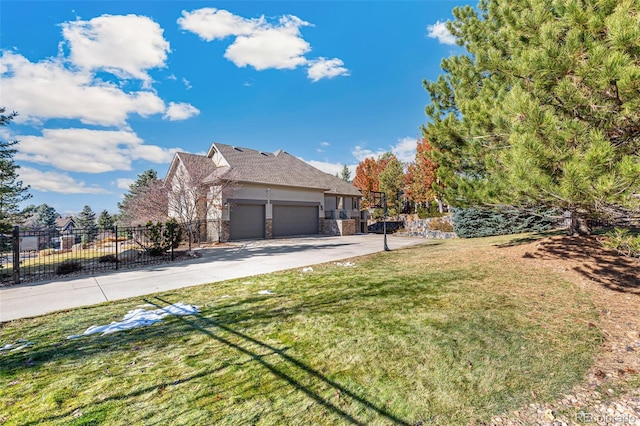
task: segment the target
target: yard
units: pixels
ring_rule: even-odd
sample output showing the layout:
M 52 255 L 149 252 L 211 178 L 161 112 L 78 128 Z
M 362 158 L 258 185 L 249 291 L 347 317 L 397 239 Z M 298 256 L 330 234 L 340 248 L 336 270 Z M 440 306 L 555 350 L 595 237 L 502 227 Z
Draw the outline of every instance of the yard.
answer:
M 52 424 L 395 424 L 482 424 L 524 406 L 551 404 L 594 373 L 594 365 L 605 370 L 601 385 L 621 393 L 638 384 L 638 371 L 628 370 L 624 381 L 610 381 L 601 355 L 615 326 L 602 319 L 602 303 L 556 252 L 542 251 L 539 243 L 507 237 L 438 241 L 416 247 L 315 266 L 312 271 L 295 270 L 224 282 L 1 324 L 0 345 L 32 343 L 24 349 L 0 351 L 0 422 L 7 424 L 47 423 Z M 120 321 L 127 311 L 140 307 L 153 309 L 181 301 L 198 306 L 199 315 L 171 316 L 154 325 L 102 336 L 98 334 L 67 340 L 91 326 Z M 599 288 L 633 306 L 637 293 L 597 282 Z M 565 408 L 570 416 L 579 411 Z M 628 360 L 638 356 L 630 351 Z

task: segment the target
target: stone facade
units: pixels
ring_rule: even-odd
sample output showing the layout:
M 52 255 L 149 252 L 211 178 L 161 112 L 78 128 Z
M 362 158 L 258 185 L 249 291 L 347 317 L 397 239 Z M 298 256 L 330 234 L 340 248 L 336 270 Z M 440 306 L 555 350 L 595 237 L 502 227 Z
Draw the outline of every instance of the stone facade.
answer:
M 265 238 L 268 239 L 272 239 L 273 237 L 273 219 L 265 219 Z
M 329 219 L 325 219 L 321 221 L 321 234 L 326 235 L 344 236 L 349 235 L 354 235 L 356 232 L 356 221 L 353 219 L 337 220 Z

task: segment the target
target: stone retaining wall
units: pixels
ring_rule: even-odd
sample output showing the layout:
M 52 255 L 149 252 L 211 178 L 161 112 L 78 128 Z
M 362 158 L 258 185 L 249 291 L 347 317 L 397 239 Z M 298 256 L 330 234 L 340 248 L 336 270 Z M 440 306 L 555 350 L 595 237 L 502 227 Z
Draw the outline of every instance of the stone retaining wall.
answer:
M 446 239 L 457 238 L 457 235 L 453 232 L 446 232 L 429 229 L 429 224 L 434 220 L 443 220 L 452 224 L 451 216 L 445 216 L 438 218 L 432 218 L 412 220 L 404 222 L 404 235 L 434 239 Z

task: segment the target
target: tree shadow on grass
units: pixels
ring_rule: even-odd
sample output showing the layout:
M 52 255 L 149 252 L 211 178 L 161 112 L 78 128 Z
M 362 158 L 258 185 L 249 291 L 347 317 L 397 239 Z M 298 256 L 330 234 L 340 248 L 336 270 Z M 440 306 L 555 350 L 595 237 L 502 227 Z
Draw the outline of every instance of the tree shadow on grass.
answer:
M 38 368 L 45 363 L 61 359 L 71 363 L 105 352 L 134 352 L 151 341 L 160 351 L 164 341 L 172 336 L 186 335 L 195 331 L 209 337 L 242 355 L 248 356 L 276 378 L 291 386 L 341 418 L 343 422 L 351 424 L 366 424 L 361 419 L 320 394 L 328 388 L 341 396 L 341 403 L 350 400 L 365 411 L 382 418 L 389 424 L 408 425 L 411 424 L 327 377 L 318 371 L 286 353 L 287 348 L 278 348 L 231 328 L 235 325 L 250 319 L 267 322 L 311 311 L 329 314 L 341 309 L 344 302 L 354 303 L 363 298 L 381 298 L 388 292 L 399 292 L 407 298 L 410 290 L 404 286 L 390 289 L 383 281 L 376 284 L 360 291 L 351 288 L 338 292 L 327 292 L 314 298 L 299 300 L 295 305 L 279 309 L 278 298 L 270 297 L 274 302 L 264 304 L 266 297 L 250 297 L 215 307 L 217 312 L 222 312 L 221 318 L 208 318 L 202 315 L 195 317 L 172 317 L 171 327 L 153 326 L 105 336 L 89 336 L 76 340 L 64 340 L 41 346 L 36 343 L 32 352 L 16 352 L 2 356 L 2 370 L 8 371 Z M 102 410 L 98 407 L 111 402 L 125 400 L 156 392 L 215 374 L 235 362 L 170 381 L 156 379 L 154 383 L 124 394 L 113 394 L 102 400 L 71 407 L 41 420 L 46 421 L 60 421 L 82 411 Z M 172 303 L 160 297 L 142 299 L 147 303 L 161 308 Z M 268 360 L 268 356 L 277 356 L 277 360 Z
M 537 232 L 526 237 L 518 237 L 513 239 L 506 243 L 496 245 L 496 247 L 501 248 L 511 247 L 523 245 L 531 243 L 549 237 L 562 235 L 566 235 L 566 230 L 555 230 L 551 231 Z
M 194 329 L 223 344 L 235 350 L 244 355 L 248 355 L 277 378 L 285 381 L 318 403 L 334 413 L 350 424 L 361 425 L 366 424 L 336 405 L 293 377 L 283 369 L 264 359 L 264 355 L 261 355 L 247 347 L 251 344 L 268 350 L 270 354 L 277 354 L 279 358 L 287 363 L 289 367 L 294 367 L 308 377 L 327 386 L 377 414 L 393 424 L 410 426 L 410 423 L 394 415 L 388 411 L 376 405 L 323 375 L 318 371 L 289 355 L 283 350 L 270 345 L 248 335 L 235 330 L 223 324 L 201 316 L 196 321 L 186 317 L 179 317 L 180 320 Z M 147 302 L 160 308 L 173 303 L 156 296 L 155 301 L 147 300 Z M 240 339 L 240 343 L 234 342 L 213 331 L 212 329 L 220 329 Z
M 622 256 L 613 250 L 604 247 L 597 237 L 593 236 L 586 237 L 570 236 L 565 235 L 542 240 L 536 245 L 534 250 L 525 253 L 522 257 L 543 260 L 567 261 L 567 266 L 584 277 L 604 287 L 615 291 L 640 295 L 640 263 L 638 259 Z

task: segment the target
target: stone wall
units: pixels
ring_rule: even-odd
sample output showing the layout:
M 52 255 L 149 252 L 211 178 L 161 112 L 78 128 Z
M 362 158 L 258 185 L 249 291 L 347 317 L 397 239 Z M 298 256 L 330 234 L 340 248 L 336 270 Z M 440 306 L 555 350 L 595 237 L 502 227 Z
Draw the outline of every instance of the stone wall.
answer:
M 404 222 L 405 234 L 411 236 L 434 239 L 444 239 L 457 238 L 457 235 L 453 232 L 446 232 L 430 229 L 429 224 L 434 220 L 443 220 L 452 224 L 451 216 L 443 216 L 439 218 L 433 218 L 410 220 Z
M 354 235 L 356 232 L 356 222 L 354 219 L 338 220 L 329 219 L 321 220 L 321 234 L 326 235 L 333 235 L 337 236 Z

